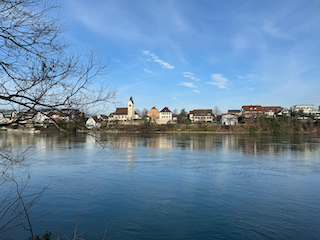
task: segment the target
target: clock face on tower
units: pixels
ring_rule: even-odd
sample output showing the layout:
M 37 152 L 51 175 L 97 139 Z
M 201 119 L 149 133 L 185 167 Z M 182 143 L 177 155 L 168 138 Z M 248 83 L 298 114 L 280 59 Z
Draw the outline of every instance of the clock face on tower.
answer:
M 131 107 L 131 105 L 128 106 Z

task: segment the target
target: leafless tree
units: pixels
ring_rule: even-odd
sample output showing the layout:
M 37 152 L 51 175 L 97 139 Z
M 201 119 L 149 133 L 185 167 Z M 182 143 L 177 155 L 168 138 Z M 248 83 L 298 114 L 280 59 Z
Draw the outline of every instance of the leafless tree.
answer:
M 141 109 L 135 109 L 135 111 L 141 118 L 142 114 L 141 111 L 139 110 Z
M 49 1 L 29 0 L 1 0 L 0 5 L 0 99 L 0 104 L 6 105 L 10 104 L 13 109 L 26 109 L 30 112 L 37 112 L 41 108 L 47 108 L 57 110 L 64 108 L 74 108 L 84 111 L 89 108 L 108 103 L 114 97 L 115 91 L 104 84 L 104 76 L 110 72 L 110 60 L 103 60 L 96 50 L 79 51 L 65 42 L 62 36 L 67 27 L 61 21 L 59 16 L 51 17 L 53 12 L 61 7 Z
M 142 113 L 142 117 L 146 117 L 148 112 L 148 109 L 144 108 L 143 109 L 141 115 Z
M 216 105 L 213 110 L 213 114 L 217 117 L 219 115 L 221 115 L 221 111 Z
M 55 111 L 72 108 L 84 112 L 91 108 L 103 107 L 113 99 L 116 92 L 104 84 L 106 75 L 110 72 L 110 59 L 103 59 L 96 50 L 78 50 L 73 46 L 67 44 L 63 38 L 66 27 L 58 13 L 61 6 L 56 2 L 49 0 L 0 0 L 0 103 L 3 107 L 19 110 L 24 109 L 25 114 L 35 114 L 43 108 L 51 109 Z M 32 195 L 23 194 L 27 184 L 28 174 L 19 172 L 24 162 L 24 153 L 14 154 L 4 141 L 0 147 L 0 164 L 1 168 L 0 179 L 0 186 L 6 186 L 8 190 L 7 194 L 0 196 L 0 238 L 16 227 L 22 226 L 29 230 L 32 238 L 34 236 L 28 210 L 39 198 L 42 192 Z M 19 117 L 12 122 L 0 123 L 0 126 L 19 122 Z

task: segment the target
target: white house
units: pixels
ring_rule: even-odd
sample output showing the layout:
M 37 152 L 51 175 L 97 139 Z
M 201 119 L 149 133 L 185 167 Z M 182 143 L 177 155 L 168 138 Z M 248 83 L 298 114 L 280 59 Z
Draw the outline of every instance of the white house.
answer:
M 99 129 L 101 126 L 101 119 L 100 119 L 95 116 L 96 117 L 90 117 L 86 122 L 86 127 L 89 129 Z
M 302 113 L 309 114 L 314 114 L 318 112 L 320 112 L 313 106 L 315 105 L 295 105 L 291 107 L 291 111 L 294 112 L 299 112 L 301 110 L 304 112 Z
M 159 117 L 160 118 L 156 119 L 156 123 L 161 124 L 167 124 L 168 122 L 172 122 L 173 118 L 172 120 L 172 113 L 169 109 L 168 107 L 164 107 L 159 113 Z
M 49 120 L 50 118 L 46 113 L 38 112 L 34 117 L 34 119 L 33 117 L 34 122 L 38 123 L 42 123 L 46 120 Z
M 237 115 L 227 114 L 222 114 L 221 119 L 222 126 L 223 125 L 234 125 L 238 124 L 238 117 Z
M 278 116 L 290 116 L 290 111 L 286 108 L 282 108 L 275 114 Z
M 166 107 L 162 109 L 159 113 L 159 118 L 161 119 L 170 120 L 168 121 L 172 120 L 172 112 L 167 108 L 169 107 Z

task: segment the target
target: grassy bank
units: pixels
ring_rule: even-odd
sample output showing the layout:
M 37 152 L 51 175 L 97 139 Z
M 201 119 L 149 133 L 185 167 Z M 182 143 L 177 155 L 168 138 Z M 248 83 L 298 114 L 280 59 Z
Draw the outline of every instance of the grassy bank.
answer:
M 114 130 L 128 132 L 139 132 L 143 133 L 162 132 L 170 132 L 174 131 L 185 132 L 201 132 L 224 133 L 252 133 L 250 134 L 259 133 L 320 133 L 320 120 L 314 121 L 310 120 L 306 121 L 294 119 L 288 117 L 270 118 L 262 116 L 255 119 L 250 119 L 250 124 L 242 124 L 230 126 L 224 126 L 220 124 L 214 123 L 185 124 L 170 124 L 160 125 L 148 122 L 143 122 L 139 125 L 123 125 L 119 124 L 110 126 L 104 129 L 107 130 Z

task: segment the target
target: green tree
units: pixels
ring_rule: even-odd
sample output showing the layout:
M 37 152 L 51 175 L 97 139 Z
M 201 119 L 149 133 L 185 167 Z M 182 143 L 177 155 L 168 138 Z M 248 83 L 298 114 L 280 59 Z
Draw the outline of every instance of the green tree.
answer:
M 183 108 L 180 113 L 180 116 L 187 117 L 188 115 L 188 114 L 185 110 L 185 108 Z

